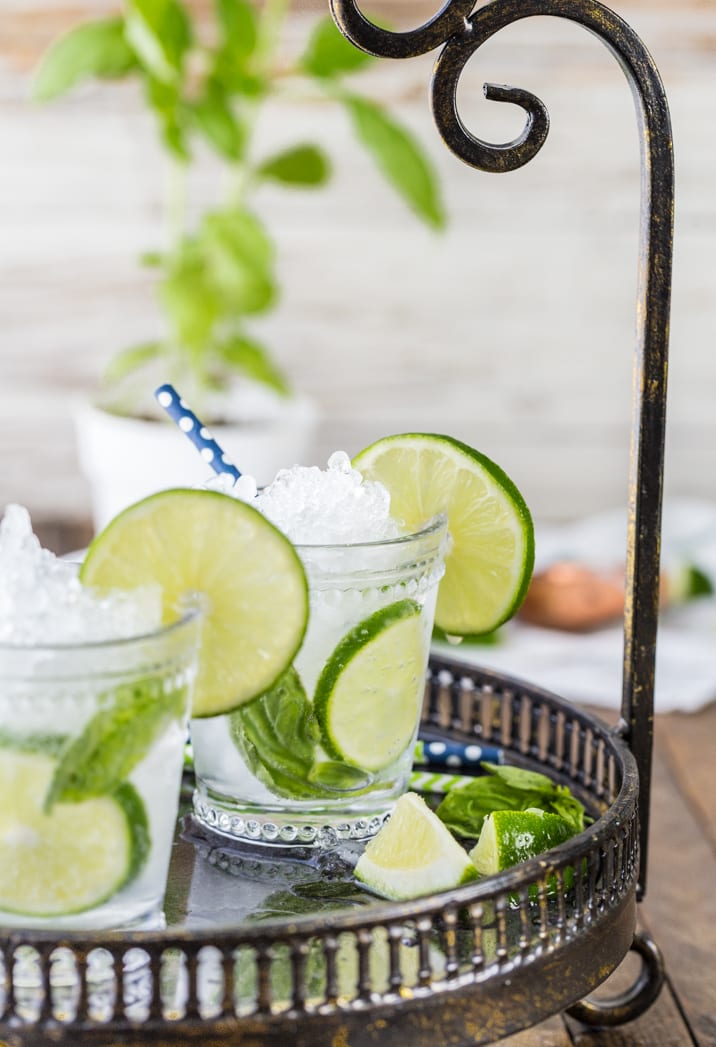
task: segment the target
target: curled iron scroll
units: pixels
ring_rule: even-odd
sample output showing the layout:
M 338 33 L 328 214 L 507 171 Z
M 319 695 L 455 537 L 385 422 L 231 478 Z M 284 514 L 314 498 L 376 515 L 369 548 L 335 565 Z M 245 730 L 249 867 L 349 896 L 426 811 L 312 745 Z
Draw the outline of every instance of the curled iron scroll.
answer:
M 523 130 L 514 141 L 498 146 L 473 136 L 460 119 L 456 99 L 458 81 L 467 62 L 485 41 L 509 24 L 535 15 L 558 16 L 585 27 L 605 43 L 624 71 L 634 96 L 640 133 L 642 186 L 639 277 L 629 489 L 621 731 L 635 755 L 640 775 L 641 843 L 640 897 L 645 891 L 653 725 L 655 644 L 657 627 L 667 368 L 673 236 L 673 150 L 667 98 L 655 63 L 636 32 L 610 9 L 593 0 L 494 0 L 472 11 L 472 0 L 449 0 L 437 14 L 420 28 L 404 33 L 388 32 L 365 19 L 353 0 L 330 0 L 334 17 L 341 31 L 358 47 L 380 57 L 407 58 L 443 47 L 435 62 L 431 91 L 432 110 L 439 133 L 450 149 L 465 162 L 481 170 L 496 172 L 518 169 L 534 157 L 546 139 L 549 123 L 546 107 L 535 95 L 519 88 L 489 84 L 485 88 L 487 99 L 518 104 L 527 115 Z

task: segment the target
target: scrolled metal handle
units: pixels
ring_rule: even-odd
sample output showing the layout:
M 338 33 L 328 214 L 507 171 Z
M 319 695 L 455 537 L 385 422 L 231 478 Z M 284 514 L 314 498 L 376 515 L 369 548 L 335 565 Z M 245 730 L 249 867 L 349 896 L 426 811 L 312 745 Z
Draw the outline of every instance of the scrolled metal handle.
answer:
M 662 954 L 655 942 L 646 932 L 636 932 L 630 950 L 639 953 L 642 962 L 639 974 L 633 985 L 626 991 L 614 997 L 601 999 L 587 998 L 568 1008 L 567 1013 L 582 1023 L 591 1027 L 611 1027 L 635 1020 L 644 1013 L 653 1003 L 661 990 L 664 980 L 664 962 Z

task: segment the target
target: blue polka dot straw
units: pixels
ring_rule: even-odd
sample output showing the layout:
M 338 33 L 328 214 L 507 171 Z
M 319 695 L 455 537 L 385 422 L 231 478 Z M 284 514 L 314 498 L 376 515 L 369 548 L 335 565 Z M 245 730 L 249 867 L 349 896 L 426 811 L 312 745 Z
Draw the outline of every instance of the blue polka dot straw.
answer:
M 228 475 L 235 481 L 242 475 L 239 469 L 234 465 L 206 427 L 188 406 L 171 384 L 166 383 L 156 389 L 154 395 L 158 403 L 198 450 L 203 460 L 219 475 Z

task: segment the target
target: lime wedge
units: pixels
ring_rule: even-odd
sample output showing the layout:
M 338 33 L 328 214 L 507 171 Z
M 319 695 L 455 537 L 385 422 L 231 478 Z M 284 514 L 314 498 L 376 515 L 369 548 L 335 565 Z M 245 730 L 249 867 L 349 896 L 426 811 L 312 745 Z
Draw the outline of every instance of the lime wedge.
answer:
M 469 855 L 481 875 L 491 875 L 542 853 L 563 842 L 573 835 L 573 829 L 560 817 L 535 808 L 529 808 L 524 811 L 497 811 L 486 816 L 477 842 Z
M 520 492 L 502 470 L 486 456 L 451 437 L 429 434 L 409 434 L 386 437 L 357 454 L 352 463 L 367 479 L 381 481 L 391 494 L 391 515 L 414 532 L 437 514 L 446 513 L 452 545 L 446 556 L 446 570 L 439 589 L 435 624 L 447 634 L 458 636 L 491 632 L 516 612 L 527 590 L 534 562 L 534 533 L 530 513 Z
M 468 855 L 417 793 L 407 793 L 398 800 L 389 821 L 367 845 L 355 868 L 356 878 L 381 896 L 394 900 L 406 900 L 453 888 L 477 878 L 478 874 Z
M 57 766 L 56 759 L 40 752 L 26 752 L 4 749 L 0 763 L 0 909 L 33 917 L 56 917 L 82 912 L 100 905 L 115 894 L 135 877 L 145 862 L 150 847 L 147 816 L 143 803 L 132 786 L 125 784 L 108 796 L 93 798 L 80 803 L 57 803 L 48 814 L 44 809 L 45 798 Z
M 301 643 L 308 619 L 308 594 L 304 570 L 290 541 L 251 506 L 214 490 L 172 489 L 151 496 L 125 509 L 92 541 L 80 573 L 82 583 L 104 589 L 130 589 L 152 582 L 162 585 L 165 619 L 171 621 L 182 598 L 189 593 L 202 593 L 208 605 L 202 631 L 199 672 L 191 711 L 196 718 L 226 713 L 271 688 L 290 664 Z
M 331 757 L 370 772 L 377 772 L 391 765 L 412 742 L 422 700 L 427 657 L 426 640 L 420 617 L 421 605 L 407 598 L 384 607 L 359 623 L 341 640 L 327 661 L 317 682 L 314 700 L 314 711 L 321 729 L 323 746 Z

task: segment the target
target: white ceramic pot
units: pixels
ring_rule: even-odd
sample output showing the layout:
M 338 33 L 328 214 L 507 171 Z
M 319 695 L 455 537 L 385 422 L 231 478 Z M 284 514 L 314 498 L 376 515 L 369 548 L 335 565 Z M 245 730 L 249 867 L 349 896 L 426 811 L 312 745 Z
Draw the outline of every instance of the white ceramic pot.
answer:
M 194 486 L 204 483 L 213 474 L 186 437 L 171 422 L 142 420 L 112 414 L 85 402 L 79 405 L 74 413 L 80 463 L 90 483 L 93 523 L 98 532 L 122 509 L 152 492 L 175 486 Z M 312 402 L 304 397 L 295 396 L 281 401 L 281 410 L 268 418 L 254 418 L 240 424 L 210 426 L 212 434 L 240 470 L 254 476 L 260 485 L 271 481 L 278 469 L 296 464 L 313 464 L 312 445 L 317 423 L 317 412 Z

